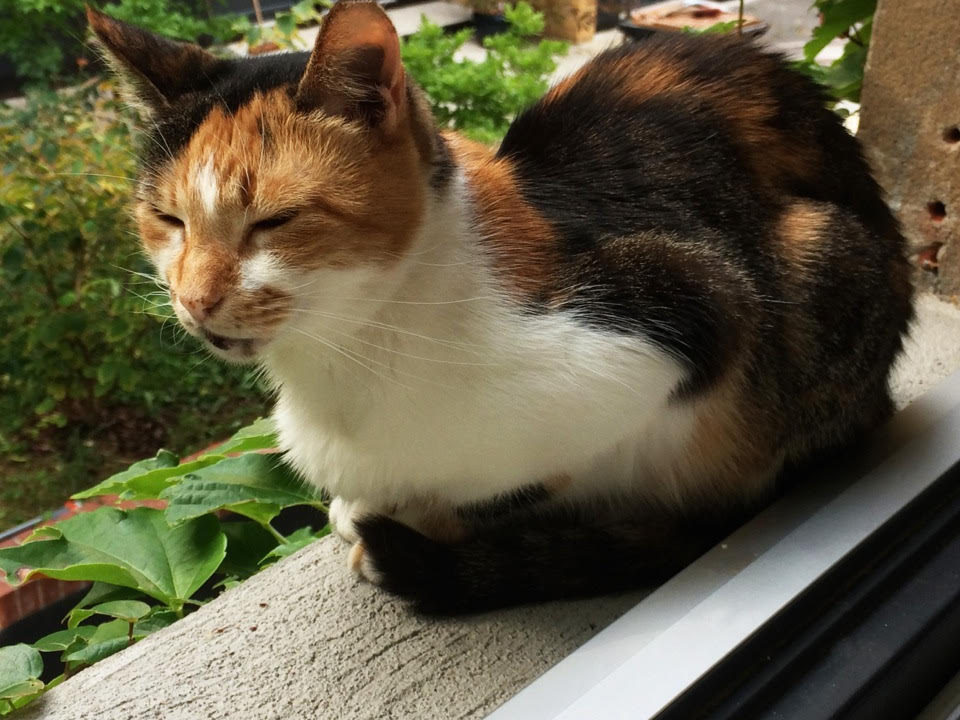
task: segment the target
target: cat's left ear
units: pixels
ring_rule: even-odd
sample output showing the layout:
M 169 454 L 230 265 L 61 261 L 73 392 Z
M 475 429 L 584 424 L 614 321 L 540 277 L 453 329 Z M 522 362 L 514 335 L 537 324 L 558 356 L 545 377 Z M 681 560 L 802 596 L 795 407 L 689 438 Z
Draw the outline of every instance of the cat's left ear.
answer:
M 331 10 L 325 18 L 296 94 L 297 107 L 302 111 L 320 109 L 326 113 L 364 122 L 389 134 L 398 128 L 407 111 L 406 83 L 398 35 L 388 16 L 377 2 L 341 0 Z
M 208 83 L 219 60 L 196 45 L 169 40 L 104 14 L 87 5 L 86 12 L 89 25 L 103 49 L 106 58 L 123 82 L 127 100 L 143 109 L 151 116 L 168 109 L 178 99 L 187 93 L 201 89 L 203 83 Z

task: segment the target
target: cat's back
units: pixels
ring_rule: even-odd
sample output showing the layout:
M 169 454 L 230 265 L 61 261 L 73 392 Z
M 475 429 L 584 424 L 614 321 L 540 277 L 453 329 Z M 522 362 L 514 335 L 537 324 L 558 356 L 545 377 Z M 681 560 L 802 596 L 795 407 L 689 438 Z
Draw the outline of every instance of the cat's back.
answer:
M 497 162 L 509 168 L 518 196 L 548 225 L 560 281 L 540 294 L 593 326 L 624 333 L 640 331 L 691 368 L 680 394 L 691 398 L 719 396 L 725 386 L 748 426 L 767 428 L 769 447 L 786 448 L 792 458 L 841 443 L 887 413 L 886 375 L 911 315 L 911 290 L 902 234 L 870 173 L 857 140 L 847 132 L 815 82 L 791 69 L 783 59 L 739 38 L 676 35 L 613 49 L 598 56 L 516 118 L 497 153 Z
M 864 225 L 881 235 L 897 236 L 896 227 L 854 139 L 846 132 L 836 114 L 826 108 L 824 94 L 814 82 L 789 68 L 784 59 L 735 36 L 664 35 L 608 50 L 551 89 L 540 101 L 516 118 L 500 148 L 498 155 L 514 164 L 525 187 L 558 181 L 549 191 L 556 200 L 566 186 L 580 190 L 601 186 L 608 197 L 615 190 L 639 198 L 660 195 L 665 187 L 681 194 L 713 197 L 718 204 L 736 202 L 756 217 L 778 213 L 786 196 L 830 202 L 851 210 Z M 727 217 L 707 207 L 705 221 L 727 224 Z

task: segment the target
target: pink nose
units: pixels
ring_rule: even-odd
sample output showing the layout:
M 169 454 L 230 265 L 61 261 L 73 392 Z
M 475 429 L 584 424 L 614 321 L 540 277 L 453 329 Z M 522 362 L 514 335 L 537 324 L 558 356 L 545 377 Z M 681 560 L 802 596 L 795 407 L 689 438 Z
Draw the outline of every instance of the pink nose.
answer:
M 216 309 L 223 301 L 223 295 L 215 295 L 209 294 L 205 295 L 187 296 L 181 295 L 179 300 L 182 305 L 196 322 L 203 323 Z

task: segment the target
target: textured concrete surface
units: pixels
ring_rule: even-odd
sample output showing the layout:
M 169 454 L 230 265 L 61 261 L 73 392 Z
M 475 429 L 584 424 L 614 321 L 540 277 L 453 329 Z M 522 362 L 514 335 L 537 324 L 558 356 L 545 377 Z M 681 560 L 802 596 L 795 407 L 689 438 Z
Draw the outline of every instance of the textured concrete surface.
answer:
M 881 0 L 877 8 L 863 87 L 859 136 L 864 142 L 879 182 L 888 194 L 891 206 L 897 212 L 921 266 L 939 265 L 938 273 L 926 272 L 921 275 L 921 283 L 947 295 L 960 295 L 960 106 L 960 54 L 956 41 L 960 35 L 960 14 L 956 0 Z
M 369 585 L 356 581 L 344 567 L 345 549 L 337 539 L 327 538 L 235 588 L 175 625 L 78 674 L 23 712 L 22 720 L 128 720 L 154 718 L 169 720 L 295 720 L 299 719 L 382 720 L 389 718 L 440 720 L 483 717 L 641 599 L 643 592 L 585 601 L 546 604 L 463 619 L 433 620 L 413 616 L 399 603 Z M 900 407 L 960 367 L 960 309 L 929 296 L 920 298 L 918 320 L 893 382 Z

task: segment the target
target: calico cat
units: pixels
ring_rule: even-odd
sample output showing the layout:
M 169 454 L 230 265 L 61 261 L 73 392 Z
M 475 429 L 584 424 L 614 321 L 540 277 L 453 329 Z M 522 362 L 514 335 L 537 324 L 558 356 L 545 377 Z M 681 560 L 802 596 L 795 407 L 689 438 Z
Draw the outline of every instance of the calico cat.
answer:
M 824 104 L 822 92 L 778 58 L 736 38 L 669 36 L 607 51 L 555 87 L 514 121 L 498 149 L 491 149 L 437 128 L 421 92 L 403 70 L 397 34 L 385 13 L 373 2 L 341 2 L 328 14 L 312 52 L 222 60 L 193 45 L 174 43 L 90 10 L 89 24 L 148 120 L 135 208 L 140 234 L 183 326 L 225 361 L 260 363 L 276 388 L 275 423 L 288 458 L 306 480 L 332 494 L 331 522 L 352 546 L 348 562 L 357 572 L 430 612 L 463 612 L 543 599 L 608 592 L 662 580 L 703 551 L 772 492 L 783 471 L 857 439 L 890 414 L 887 376 L 911 317 L 912 292 L 902 237 L 853 139 Z

